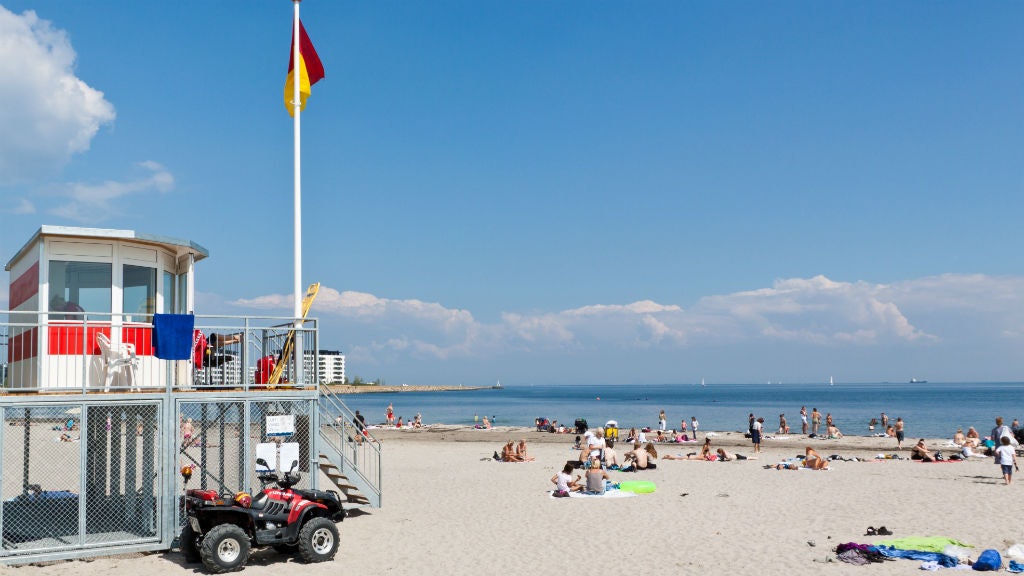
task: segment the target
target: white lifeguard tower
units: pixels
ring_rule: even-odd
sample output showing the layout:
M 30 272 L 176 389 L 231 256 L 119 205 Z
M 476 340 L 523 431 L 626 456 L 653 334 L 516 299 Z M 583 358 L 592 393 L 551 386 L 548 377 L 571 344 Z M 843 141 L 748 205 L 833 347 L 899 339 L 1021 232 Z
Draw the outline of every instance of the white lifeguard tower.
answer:
M 9 328 L 7 381 L 4 386 L 11 390 L 57 391 L 73 389 L 165 387 L 172 374 L 171 367 L 153 357 L 152 324 L 153 313 L 191 313 L 194 309 L 194 263 L 209 256 L 207 249 L 193 242 L 127 230 L 42 226 L 5 266 L 10 275 L 9 300 L 12 324 Z

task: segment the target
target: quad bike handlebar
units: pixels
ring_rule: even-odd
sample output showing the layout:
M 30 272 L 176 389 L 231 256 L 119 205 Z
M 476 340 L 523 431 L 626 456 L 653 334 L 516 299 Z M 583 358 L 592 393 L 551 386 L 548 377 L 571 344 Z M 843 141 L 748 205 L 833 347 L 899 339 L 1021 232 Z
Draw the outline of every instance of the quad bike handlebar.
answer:
M 301 474 L 294 471 L 298 464 L 298 460 L 293 460 L 290 469 L 284 473 L 283 478 L 279 477 L 276 473 L 271 471 L 268 463 L 262 458 L 257 458 L 256 463 L 264 467 L 264 470 L 258 470 L 257 478 L 264 487 L 272 482 L 277 484 L 283 489 L 287 489 L 297 484 L 301 481 Z

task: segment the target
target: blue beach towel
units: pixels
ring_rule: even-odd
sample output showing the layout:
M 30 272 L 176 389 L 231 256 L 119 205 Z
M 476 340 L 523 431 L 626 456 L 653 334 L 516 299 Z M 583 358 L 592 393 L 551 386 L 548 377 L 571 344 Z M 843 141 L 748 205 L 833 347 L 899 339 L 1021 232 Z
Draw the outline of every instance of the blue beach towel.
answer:
M 153 318 L 153 337 L 154 353 L 157 358 L 169 360 L 186 360 L 192 358 L 192 351 L 194 324 L 194 315 L 176 314 L 155 314 Z
M 959 563 L 956 558 L 941 553 L 916 550 L 904 550 L 893 548 L 892 546 L 876 545 L 877 550 L 883 555 L 890 558 L 901 558 L 926 561 L 936 561 L 939 565 L 949 568 L 954 567 Z

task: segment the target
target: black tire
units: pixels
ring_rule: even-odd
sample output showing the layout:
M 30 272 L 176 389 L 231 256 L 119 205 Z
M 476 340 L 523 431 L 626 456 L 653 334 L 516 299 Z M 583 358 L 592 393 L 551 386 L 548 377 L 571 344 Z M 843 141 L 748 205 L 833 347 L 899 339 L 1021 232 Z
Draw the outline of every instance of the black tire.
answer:
M 332 560 L 338 551 L 340 540 L 338 529 L 331 520 L 321 517 L 311 518 L 301 529 L 299 537 L 298 546 L 302 560 L 309 563 L 322 562 Z
M 186 523 L 181 532 L 179 537 L 180 545 L 180 549 L 186 563 L 199 563 L 202 559 L 201 554 L 197 542 L 197 536 L 189 523 Z
M 249 538 L 245 531 L 239 526 L 232 524 L 223 524 L 213 528 L 203 539 L 201 547 L 201 555 L 203 563 L 207 570 L 212 573 L 223 573 L 239 570 L 243 568 L 248 559 L 251 546 Z

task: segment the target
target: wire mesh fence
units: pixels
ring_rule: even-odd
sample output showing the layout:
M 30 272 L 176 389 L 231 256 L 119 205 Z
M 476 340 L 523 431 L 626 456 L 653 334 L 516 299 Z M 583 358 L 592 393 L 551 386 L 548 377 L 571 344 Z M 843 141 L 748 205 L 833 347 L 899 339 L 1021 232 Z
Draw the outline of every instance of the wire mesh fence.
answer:
M 42 559 L 91 555 L 100 549 L 167 549 L 177 535 L 182 522 L 181 505 L 184 488 L 202 487 L 228 494 L 240 491 L 259 491 L 255 461 L 258 454 L 287 470 L 294 459 L 304 473 L 300 487 L 315 485 L 316 451 L 313 422 L 316 417 L 316 395 L 305 391 L 269 396 L 265 393 L 241 393 L 216 399 L 196 398 L 195 393 L 145 399 L 69 401 L 4 398 L 0 406 L 0 531 L 2 535 L 0 562 L 19 557 Z M 187 486 L 178 471 L 184 465 L 195 465 L 195 472 Z

